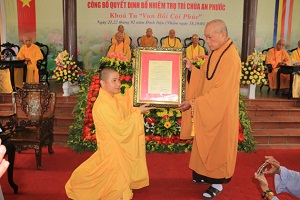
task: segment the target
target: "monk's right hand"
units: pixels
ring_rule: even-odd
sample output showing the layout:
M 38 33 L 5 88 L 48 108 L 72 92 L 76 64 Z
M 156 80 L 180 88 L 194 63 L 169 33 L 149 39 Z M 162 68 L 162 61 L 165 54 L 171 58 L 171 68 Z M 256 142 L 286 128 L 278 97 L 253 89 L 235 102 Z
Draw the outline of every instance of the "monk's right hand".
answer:
M 178 106 L 177 110 L 182 111 L 182 112 L 187 110 L 191 108 L 190 102 L 186 100 L 187 101 L 185 101 L 178 105 Z
M 190 71 L 192 71 L 192 65 L 191 61 L 187 58 L 186 57 L 182 59 L 186 62 L 186 68 Z
M 141 114 L 143 114 L 147 112 L 147 111 L 152 109 L 156 109 L 156 107 L 150 107 L 150 104 L 145 104 L 137 108 L 141 109 L 140 110 Z

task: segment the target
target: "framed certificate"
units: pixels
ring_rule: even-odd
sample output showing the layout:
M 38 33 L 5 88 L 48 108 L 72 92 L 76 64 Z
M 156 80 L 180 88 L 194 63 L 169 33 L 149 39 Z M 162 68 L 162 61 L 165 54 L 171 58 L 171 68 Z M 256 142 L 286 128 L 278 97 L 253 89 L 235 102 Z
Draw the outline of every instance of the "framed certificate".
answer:
M 185 56 L 185 50 L 180 48 L 181 49 L 173 48 L 161 48 L 143 47 L 139 47 L 135 50 L 137 54 L 135 62 L 134 94 L 133 102 L 134 106 L 139 106 L 143 104 L 148 103 L 152 106 L 159 107 L 177 107 L 185 98 L 185 90 L 186 70 L 183 64 L 183 59 Z

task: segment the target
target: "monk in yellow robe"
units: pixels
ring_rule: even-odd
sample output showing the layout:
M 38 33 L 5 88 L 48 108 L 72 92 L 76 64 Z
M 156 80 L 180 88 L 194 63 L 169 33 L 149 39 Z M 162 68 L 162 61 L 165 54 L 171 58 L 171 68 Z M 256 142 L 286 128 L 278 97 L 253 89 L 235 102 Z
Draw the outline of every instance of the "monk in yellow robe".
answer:
M 24 36 L 23 39 L 24 44 L 21 48 L 17 55 L 17 59 L 20 60 L 24 60 L 27 65 L 27 69 L 26 82 L 29 83 L 39 83 L 39 74 L 37 66 L 37 61 L 43 59 L 43 55 L 41 52 L 40 48 L 36 45 L 32 43 L 32 38 L 29 36 Z M 23 69 L 19 68 L 15 68 L 15 86 L 21 88 L 23 87 Z
M 117 30 L 119 31 L 112 37 L 112 41 L 111 42 L 112 44 L 116 44 L 117 43 L 117 39 L 116 36 L 118 33 L 122 33 L 124 41 L 124 43 L 130 46 L 131 45 L 131 41 L 129 35 L 124 32 L 125 30 L 124 26 L 123 25 L 119 25 Z
M 195 56 L 200 57 L 201 55 L 205 55 L 205 51 L 203 47 L 199 45 L 199 36 L 197 34 L 193 34 L 192 38 L 191 36 L 192 43 L 191 45 L 187 47 L 186 52 L 186 57 L 192 62 Z
M 211 199 L 218 195 L 223 189 L 223 183 L 228 183 L 231 179 L 234 173 L 236 161 L 238 144 L 239 101 L 239 91 L 241 63 L 238 51 L 231 39 L 228 38 L 227 28 L 225 24 L 222 20 L 213 20 L 208 22 L 205 28 L 204 33 L 208 45 L 211 51 L 209 57 L 199 70 L 192 65 L 189 59 L 185 58 L 187 68 L 192 71 L 190 83 L 187 83 L 187 93 L 186 100 L 179 105 L 178 109 L 182 111 L 181 138 L 186 139 L 190 138 L 194 131 L 194 137 L 193 144 L 189 166 L 193 171 L 193 181 L 199 183 L 206 183 L 210 184 L 209 188 L 201 195 L 205 199 Z
M 114 53 L 119 54 L 120 52 L 124 54 L 128 60 L 128 62 L 131 58 L 131 50 L 129 45 L 123 42 L 123 34 L 120 32 L 119 31 L 116 35 L 117 43 L 111 45 L 107 54 L 108 55 L 112 53 Z
M 131 189 L 138 189 L 149 185 L 149 180 L 146 160 L 144 126 L 142 114 L 153 108 L 146 105 L 136 107 L 132 107 L 133 93 L 132 87 L 125 96 L 119 94 L 121 82 L 120 84 L 119 74 L 114 68 L 103 68 L 100 73 L 100 80 L 101 86 L 98 97 L 93 107 L 92 113 L 95 125 L 98 150 L 87 160 L 83 163 L 73 172 L 71 177 L 65 185 L 66 192 L 68 197 L 75 200 L 127 200 L 132 199 L 133 194 Z
M 172 28 L 169 32 L 169 37 L 167 37 L 167 38 L 163 40 L 162 45 L 162 47 L 171 48 L 182 48 L 182 45 L 179 39 L 175 37 L 175 30 L 173 29 Z
M 290 58 L 292 62 L 293 60 L 293 64 L 296 63 L 296 65 L 300 65 L 300 39 L 298 42 L 298 48 L 292 52 Z
M 151 28 L 147 28 L 146 33 L 146 35 L 142 36 L 140 42 L 140 46 L 143 47 L 157 47 L 157 43 L 156 39 L 152 36 L 153 33 Z
M 293 80 L 292 92 L 293 98 L 300 98 L 300 76 L 299 74 L 295 74 Z M 298 42 L 298 48 L 292 52 L 291 56 L 290 57 L 293 62 L 292 64 L 299 66 L 300 64 L 300 39 Z
M 267 54 L 265 63 L 267 64 L 271 64 L 272 66 L 272 72 L 268 74 L 269 83 L 269 87 L 274 90 L 277 89 L 277 73 L 280 65 L 290 65 L 290 59 L 288 53 L 284 50 L 285 42 L 282 38 L 277 42 L 276 46 L 270 49 Z M 290 79 L 288 74 L 281 74 L 280 77 L 280 89 L 285 89 L 285 90 L 290 88 Z

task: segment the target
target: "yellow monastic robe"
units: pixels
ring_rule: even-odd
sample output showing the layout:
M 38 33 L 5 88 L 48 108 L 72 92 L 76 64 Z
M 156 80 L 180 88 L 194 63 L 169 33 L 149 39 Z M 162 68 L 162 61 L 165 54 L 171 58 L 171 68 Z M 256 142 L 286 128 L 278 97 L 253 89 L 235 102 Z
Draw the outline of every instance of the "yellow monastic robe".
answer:
M 273 48 L 269 50 L 266 57 L 266 64 L 271 64 L 273 69 L 272 68 L 272 72 L 268 74 L 269 83 L 269 87 L 272 89 L 277 89 L 277 73 L 279 68 L 276 68 L 278 63 L 282 62 L 286 62 L 288 66 L 289 64 L 290 66 L 290 61 L 288 53 L 284 50 L 277 51 L 276 48 Z M 285 89 L 290 87 L 290 79 L 288 74 L 281 74 L 280 79 L 280 89 Z
M 131 51 L 129 45 L 122 42 L 119 44 L 115 44 L 111 45 L 107 54 L 108 55 L 112 53 L 116 53 L 117 54 L 121 52 L 123 52 L 126 57 L 127 57 L 128 61 L 131 59 Z
M 290 58 L 292 60 L 294 61 L 292 62 L 300 62 L 300 48 L 298 48 L 292 52 Z
M 300 75 L 298 74 L 294 74 L 292 90 L 293 90 L 292 92 L 293 98 L 300 98 Z M 297 48 L 297 50 L 294 50 L 291 55 L 290 57 L 293 62 L 293 63 L 297 63 L 297 65 L 300 65 L 300 48 Z
M 198 57 L 202 55 L 205 55 L 205 52 L 203 47 L 199 45 L 198 44 L 195 48 L 193 45 L 193 44 L 189 46 L 188 46 L 186 50 L 186 57 L 191 61 L 193 61 L 193 59 L 195 56 L 199 56 Z
M 206 76 L 208 60 L 205 62 L 200 69 L 193 67 L 190 83 L 188 85 L 186 98 L 192 104 L 194 97 L 194 119 L 195 135 L 191 155 L 189 167 L 196 172 L 205 177 L 203 178 L 207 183 L 209 178 L 218 179 L 225 179 L 229 181 L 234 172 L 236 161 L 238 140 L 239 104 L 239 94 L 240 72 L 241 61 L 236 48 L 233 43 L 221 58 L 217 67 L 216 65 L 222 53 L 232 41 L 230 40 L 210 55 L 211 58 L 209 68 L 208 76 L 210 79 L 216 66 L 217 68 L 212 79 L 208 80 Z M 181 138 L 185 139 L 191 137 L 191 109 L 182 113 Z
M 120 94 L 113 97 L 108 94 L 105 90 L 101 89 L 98 97 L 94 105 L 92 113 L 95 125 L 98 150 L 87 160 L 78 167 L 73 173 L 71 177 L 66 184 L 65 188 L 68 197 L 75 200 L 119 200 L 121 196 L 124 200 L 128 200 L 132 198 L 133 194 L 131 189 L 138 189 L 149 185 L 148 171 L 146 162 L 145 141 L 143 117 L 139 109 L 132 106 L 132 98 L 133 90 L 131 89 L 126 96 Z
M 11 93 L 13 90 L 12 89 L 10 77 L 10 73 L 9 69 L 4 69 L 6 70 L 0 70 L 0 93 Z
M 162 47 L 171 48 L 182 48 L 182 45 L 180 41 L 178 40 L 180 39 L 174 38 L 171 39 L 169 36 L 168 38 L 164 39 L 162 45 Z
M 143 47 L 157 47 L 157 43 L 155 38 L 151 36 L 152 37 L 148 37 L 145 35 L 143 36 L 142 37 L 140 41 L 140 46 Z
M 27 64 L 27 69 L 26 82 L 31 83 L 39 83 L 39 77 L 38 70 L 36 65 L 37 61 L 43 59 L 43 54 L 42 54 L 40 49 L 37 45 L 33 44 L 30 44 L 32 45 L 28 48 L 26 45 L 22 46 L 20 50 L 17 55 L 17 59 L 20 60 L 24 60 L 25 58 L 29 58 L 32 60 L 28 63 Z M 15 71 L 15 75 L 14 73 L 15 79 L 15 86 L 20 88 L 23 87 L 23 69 L 19 68 L 18 69 L 14 69 Z
M 129 35 L 124 32 L 123 35 L 125 45 L 126 44 L 130 45 L 131 43 Z M 113 44 L 116 44 L 117 42 L 115 35 L 114 35 L 111 40 L 112 45 Z

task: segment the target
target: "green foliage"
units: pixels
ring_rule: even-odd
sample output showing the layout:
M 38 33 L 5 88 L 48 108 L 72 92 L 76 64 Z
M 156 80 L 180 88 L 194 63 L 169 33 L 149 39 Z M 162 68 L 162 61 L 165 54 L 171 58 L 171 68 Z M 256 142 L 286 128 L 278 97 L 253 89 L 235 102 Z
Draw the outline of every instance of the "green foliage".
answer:
M 144 121 L 146 140 L 146 149 L 147 153 L 156 152 L 161 153 L 165 152 L 172 153 L 182 153 L 191 151 L 192 147 L 192 140 L 179 140 L 181 117 L 181 112 L 172 108 L 168 109 L 160 108 L 158 109 L 148 111 L 144 116 Z M 85 111 L 87 107 L 87 101 L 90 83 L 93 75 L 97 74 L 97 70 L 88 70 L 87 75 L 85 75 L 80 84 L 80 90 L 78 94 L 78 101 L 72 113 L 75 115 L 75 123 L 70 128 L 68 139 L 68 145 L 75 151 L 80 153 L 84 151 L 95 151 L 97 148 L 96 142 L 92 140 L 84 140 L 82 136 L 85 115 Z M 246 104 L 244 101 L 242 96 L 240 94 L 239 107 L 239 117 L 243 130 L 245 141 L 238 143 L 238 151 L 247 152 L 255 152 L 255 143 L 251 134 L 251 126 L 246 109 Z M 123 83 L 122 83 L 124 90 L 130 87 Z
M 245 100 L 244 102 L 243 97 L 244 96 L 240 95 L 239 106 L 239 116 L 240 122 L 242 126 L 245 139 L 245 141 L 243 142 L 239 142 L 238 147 L 238 151 L 247 152 L 247 153 L 256 151 L 255 146 L 255 142 L 252 135 L 251 134 L 252 130 L 251 127 L 251 123 L 249 118 L 247 114 L 246 105 Z
M 81 153 L 84 151 L 94 151 L 98 148 L 97 147 L 96 143 L 91 140 L 90 141 L 82 139 L 82 130 L 84 122 L 86 105 L 87 105 L 87 101 L 89 86 L 91 82 L 91 77 L 98 72 L 96 71 L 98 70 L 89 70 L 87 74 L 82 79 L 80 85 L 79 83 L 80 89 L 78 95 L 78 101 L 76 105 L 73 110 L 73 115 L 75 116 L 75 120 L 74 124 L 70 127 L 70 129 L 68 137 L 68 144 L 72 149 L 73 150 L 78 152 Z

